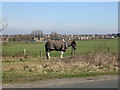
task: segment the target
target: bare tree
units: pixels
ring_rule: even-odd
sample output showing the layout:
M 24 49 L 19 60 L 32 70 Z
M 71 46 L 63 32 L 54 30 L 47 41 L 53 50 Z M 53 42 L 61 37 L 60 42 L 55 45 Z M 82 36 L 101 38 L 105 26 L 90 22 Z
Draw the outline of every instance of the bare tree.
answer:
M 32 35 L 43 36 L 44 35 L 42 30 L 33 30 L 31 33 Z
M 0 32 L 5 29 L 8 25 L 8 23 L 6 18 L 1 18 L 0 21 Z
M 32 36 L 33 34 L 33 37 L 35 33 L 34 29 L 31 33 Z
M 59 34 L 58 33 L 53 31 L 53 33 L 52 31 L 50 35 L 51 39 L 60 39 Z

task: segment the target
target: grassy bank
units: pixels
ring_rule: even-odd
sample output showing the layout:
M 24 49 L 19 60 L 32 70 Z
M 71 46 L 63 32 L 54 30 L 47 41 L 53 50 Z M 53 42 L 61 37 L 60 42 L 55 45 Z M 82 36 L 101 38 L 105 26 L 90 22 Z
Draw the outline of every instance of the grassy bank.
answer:
M 96 54 L 91 53 L 87 53 L 83 55 L 79 56 L 73 55 L 75 56 L 68 56 L 66 57 L 62 60 L 58 58 L 53 58 L 50 60 L 46 60 L 48 59 L 38 57 L 32 58 L 23 59 L 17 58 L 7 58 L 9 57 L 4 58 L 3 65 L 3 83 L 10 83 L 27 82 L 41 80 L 46 80 L 56 78 L 65 78 L 78 77 L 93 76 L 100 75 L 113 74 L 117 74 L 118 70 L 118 58 L 116 53 L 106 53 L 102 52 L 100 53 L 94 53 Z

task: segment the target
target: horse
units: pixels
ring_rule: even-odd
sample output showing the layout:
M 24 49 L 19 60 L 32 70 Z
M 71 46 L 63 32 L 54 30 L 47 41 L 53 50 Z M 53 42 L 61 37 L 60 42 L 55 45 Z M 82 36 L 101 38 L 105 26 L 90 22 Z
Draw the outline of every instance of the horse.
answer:
M 61 53 L 60 54 L 60 58 L 63 59 L 63 55 L 65 51 L 66 51 L 68 47 L 72 46 L 72 50 L 71 54 L 74 53 L 72 52 L 76 50 L 76 44 L 75 40 L 63 41 L 65 40 L 48 40 L 45 44 L 46 55 L 47 59 L 48 59 L 52 58 L 50 56 L 50 52 L 53 51 L 60 51 Z

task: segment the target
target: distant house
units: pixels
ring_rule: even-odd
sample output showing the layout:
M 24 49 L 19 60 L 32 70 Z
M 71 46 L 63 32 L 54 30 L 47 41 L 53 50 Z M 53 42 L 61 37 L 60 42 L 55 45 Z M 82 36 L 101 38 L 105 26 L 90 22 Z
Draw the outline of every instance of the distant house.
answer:
M 9 40 L 9 39 L 5 37 L 1 37 L 0 40 L 2 42 L 8 42 Z
M 112 36 L 107 36 L 106 39 L 114 39 L 116 37 Z
M 33 36 L 33 41 L 38 42 L 40 42 L 44 40 L 44 38 L 43 37 L 35 36 L 34 38 Z

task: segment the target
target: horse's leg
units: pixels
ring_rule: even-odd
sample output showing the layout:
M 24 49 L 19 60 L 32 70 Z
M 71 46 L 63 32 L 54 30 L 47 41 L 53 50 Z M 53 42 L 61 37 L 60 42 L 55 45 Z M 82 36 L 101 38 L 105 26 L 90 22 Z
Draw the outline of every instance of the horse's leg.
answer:
M 61 51 L 61 53 L 60 58 L 63 59 L 63 51 Z
M 49 59 L 48 54 L 48 52 L 46 52 L 46 58 Z
M 47 59 L 48 59 L 52 58 L 50 56 L 50 50 L 46 48 L 46 55 Z
M 50 52 L 46 52 L 47 59 L 48 59 L 52 58 L 50 56 Z
M 71 54 L 73 54 L 73 48 L 71 48 Z

